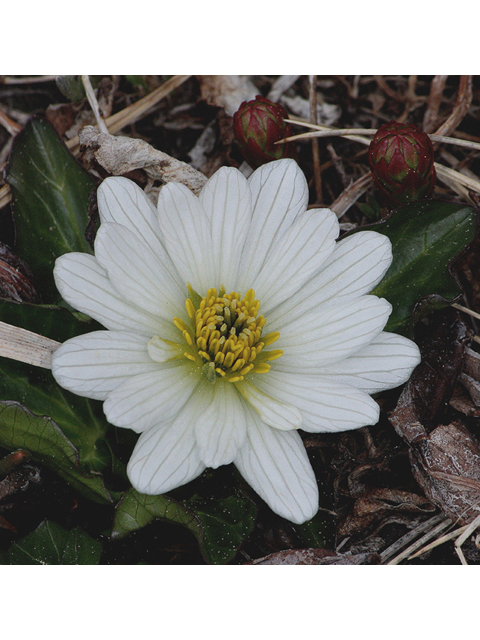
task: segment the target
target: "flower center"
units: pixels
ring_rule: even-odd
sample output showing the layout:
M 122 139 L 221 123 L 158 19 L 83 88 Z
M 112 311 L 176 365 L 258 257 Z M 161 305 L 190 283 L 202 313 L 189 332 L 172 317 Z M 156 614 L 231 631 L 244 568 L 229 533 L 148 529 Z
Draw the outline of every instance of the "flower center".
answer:
M 270 370 L 270 365 L 266 362 L 280 357 L 284 353 L 280 350 L 263 351 L 263 348 L 278 340 L 280 333 L 272 332 L 262 337 L 262 331 L 267 321 L 262 315 L 258 315 L 260 303 L 255 297 L 254 289 L 249 289 L 243 299 L 237 291 L 226 294 L 224 289 L 209 288 L 206 296 L 202 298 L 189 287 L 189 296 L 186 300 L 186 309 L 191 322 L 191 327 L 178 318 L 174 318 L 175 325 L 183 334 L 189 348 L 182 355 L 200 365 L 205 376 L 213 383 L 218 376 L 232 382 L 242 381 L 249 372 L 264 373 Z

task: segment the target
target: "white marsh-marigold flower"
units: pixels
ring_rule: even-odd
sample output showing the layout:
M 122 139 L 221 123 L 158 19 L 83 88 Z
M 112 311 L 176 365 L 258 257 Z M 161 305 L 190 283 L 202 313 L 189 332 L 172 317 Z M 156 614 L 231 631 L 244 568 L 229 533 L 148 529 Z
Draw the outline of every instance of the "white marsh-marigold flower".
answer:
M 127 470 L 131 483 L 140 493 L 162 494 L 193 480 L 206 468 L 233 463 L 245 479 L 276 513 L 298 524 L 313 518 L 318 508 L 317 484 L 298 430 L 312 432 L 343 431 L 377 423 L 380 408 L 369 395 L 404 383 L 420 360 L 417 346 L 406 338 L 382 331 L 392 310 L 388 301 L 367 294 L 383 277 L 391 262 L 391 247 L 387 236 L 364 230 L 336 243 L 339 230 L 336 214 L 327 209 L 307 210 L 308 192 L 305 177 L 293 160 L 278 160 L 258 168 L 248 180 L 235 168 L 221 168 L 207 183 L 198 197 L 182 184 L 170 183 L 161 188 L 157 210 L 139 187 L 123 177 L 106 178 L 97 192 L 101 224 L 95 242 L 95 256 L 74 252 L 58 258 L 55 269 L 56 286 L 69 304 L 100 322 L 106 329 L 70 339 L 54 353 L 52 369 L 58 384 L 77 394 L 102 401 L 108 422 L 140 433 Z

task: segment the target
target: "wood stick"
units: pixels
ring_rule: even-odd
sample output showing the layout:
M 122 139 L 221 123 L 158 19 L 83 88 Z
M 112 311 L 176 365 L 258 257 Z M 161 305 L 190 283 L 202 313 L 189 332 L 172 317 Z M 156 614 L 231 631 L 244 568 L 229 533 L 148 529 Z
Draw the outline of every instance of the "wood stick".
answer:
M 59 347 L 61 343 L 24 329 L 0 322 L 0 356 L 5 357 L 51 370 L 51 360 L 53 352 Z

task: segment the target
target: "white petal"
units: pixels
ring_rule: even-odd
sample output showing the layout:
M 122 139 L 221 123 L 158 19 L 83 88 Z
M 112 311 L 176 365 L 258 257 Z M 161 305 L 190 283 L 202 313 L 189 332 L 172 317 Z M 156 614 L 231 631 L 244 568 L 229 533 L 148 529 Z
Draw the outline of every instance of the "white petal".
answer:
M 258 376 L 255 382 L 265 393 L 289 403 L 299 408 L 303 418 L 302 429 L 311 432 L 331 432 L 342 431 L 377 424 L 379 417 L 379 406 L 367 393 L 336 380 L 330 381 L 327 374 L 317 376 L 279 372 L 272 369 L 267 375 Z
M 148 246 L 155 252 L 161 242 L 161 236 L 155 207 L 143 190 L 132 181 L 123 177 L 107 177 L 98 188 L 97 198 L 101 223 L 111 222 L 120 224 L 134 233 Z
M 311 519 L 318 510 L 318 489 L 314 474 L 301 439 L 297 431 L 281 431 L 265 426 L 252 410 L 249 418 L 247 437 L 244 445 L 239 452 L 234 463 L 244 478 L 275 513 L 295 523 L 300 524 Z
M 287 326 L 280 329 L 280 338 L 275 346 L 283 350 L 283 356 L 276 360 L 276 370 L 301 371 L 311 373 L 321 373 L 327 363 L 337 362 L 369 344 L 383 329 L 391 312 L 391 305 L 384 299 L 366 295 L 359 298 L 345 299 L 331 305 L 326 305 L 317 312 L 311 311 Z
M 242 250 L 246 239 L 251 219 L 252 211 L 250 190 L 246 179 L 238 170 L 231 168 L 221 168 L 208 181 L 200 193 L 199 197 L 210 223 L 211 231 L 211 250 L 215 265 L 215 281 L 223 284 L 228 292 L 236 289 L 236 282 Z
M 319 209 L 306 212 L 298 216 L 292 225 L 272 248 L 265 263 L 254 284 L 256 294 L 261 303 L 263 313 L 268 315 L 269 307 L 278 305 L 302 287 L 318 270 L 335 248 L 335 240 L 338 236 L 339 228 L 337 216 L 328 209 Z
M 129 301 L 153 315 L 162 317 L 168 321 L 173 321 L 173 317 L 186 315 L 184 304 L 187 292 L 186 287 L 183 291 L 173 282 L 169 274 L 158 257 L 131 232 L 127 228 L 115 223 L 103 223 L 99 229 L 95 241 L 95 256 L 102 267 L 107 271 L 109 279 L 118 291 Z
M 348 384 L 359 388 L 368 393 L 375 393 L 401 385 L 409 379 L 413 370 L 420 362 L 420 351 L 414 342 L 402 336 L 386 332 L 382 332 L 368 345 L 341 362 L 325 367 L 325 375 L 334 380 L 341 380 Z
M 391 243 L 388 237 L 373 231 L 360 231 L 338 242 L 336 250 L 325 263 L 324 268 L 319 276 L 316 284 L 322 289 L 324 298 L 355 295 L 362 295 L 371 291 L 382 279 L 386 273 L 392 261 L 392 250 Z
M 255 279 L 263 265 L 270 249 L 290 226 L 298 214 L 306 211 L 308 202 L 308 188 L 305 177 L 295 161 L 288 159 L 284 159 L 265 164 L 255 171 L 248 180 L 251 191 L 253 208 L 252 221 L 249 231 L 249 241 L 245 246 L 245 250 L 242 257 L 242 272 L 239 276 L 238 286 L 241 291 L 245 291 L 254 286 Z
M 241 398 L 236 391 L 235 385 L 227 382 L 217 381 L 214 386 L 209 384 L 204 397 L 201 411 L 197 417 L 195 427 L 195 434 L 201 458 L 207 467 L 216 468 L 221 465 L 227 464 L 233 461 L 239 448 L 243 445 L 246 435 L 246 412 Z
M 95 399 L 104 400 L 110 392 L 119 386 L 127 377 L 141 373 L 152 372 L 158 367 L 148 356 L 145 337 L 125 332 L 105 331 L 97 331 L 70 339 L 61 345 L 53 355 L 52 360 L 52 372 L 57 382 L 63 387 L 79 395 Z
M 184 345 L 182 348 L 182 343 L 177 343 L 167 342 L 158 336 L 155 336 L 148 342 L 147 346 L 148 354 L 153 361 L 160 363 L 164 363 L 179 357 L 183 357 L 184 349 Z
M 169 275 L 169 279 L 174 281 L 183 293 L 185 285 L 166 250 L 164 241 L 159 225 L 156 208 L 140 187 L 130 180 L 122 177 L 110 177 L 103 181 L 98 190 L 97 195 L 101 223 L 111 222 L 120 224 L 138 237 L 142 245 L 148 247 L 162 265 L 162 273 L 166 271 Z
M 120 427 L 130 428 L 137 432 L 141 432 L 155 425 L 160 426 L 171 421 L 187 402 L 194 391 L 198 380 L 197 376 L 191 376 L 191 368 L 186 364 L 175 362 L 156 366 L 156 371 L 138 375 L 134 375 L 126 380 L 109 395 L 104 404 L 104 411 L 109 422 Z
M 185 283 L 190 283 L 199 294 L 205 295 L 208 289 L 215 286 L 219 287 L 221 283 L 215 283 L 215 262 L 212 250 L 212 241 L 208 218 L 199 199 L 185 185 L 171 182 L 162 187 L 158 201 L 158 217 L 161 230 L 165 239 L 167 250 Z
M 300 429 L 302 422 L 302 416 L 300 411 L 295 407 L 268 395 L 259 388 L 246 380 L 238 384 L 238 389 L 245 399 L 259 415 L 262 420 L 268 425 L 277 429 L 284 430 Z
M 160 318 L 152 315 L 125 301 L 111 283 L 105 271 L 93 256 L 82 253 L 70 253 L 59 257 L 56 261 L 54 272 L 56 285 L 63 298 L 75 309 L 88 315 L 104 325 L 107 329 L 116 330 L 131 330 L 150 337 L 158 333 L 167 339 L 174 340 L 178 339 L 178 332 L 172 322 L 166 322 Z
M 133 452 L 127 467 L 127 474 L 134 488 L 138 491 L 145 494 L 162 494 L 183 485 L 197 477 L 206 467 L 200 459 L 194 435 L 194 425 L 199 406 L 194 400 L 195 395 L 171 423 L 161 428 L 153 427 L 141 434 Z
M 372 231 L 362 231 L 354 234 L 345 239 L 338 242 L 333 253 L 329 256 L 322 266 L 320 272 L 295 293 L 292 297 L 270 312 L 267 319 L 270 323 L 280 326 L 297 318 L 309 311 L 318 309 L 323 304 L 333 299 L 338 300 L 343 297 L 364 295 L 372 290 L 384 276 L 392 260 L 391 242 L 387 237 Z

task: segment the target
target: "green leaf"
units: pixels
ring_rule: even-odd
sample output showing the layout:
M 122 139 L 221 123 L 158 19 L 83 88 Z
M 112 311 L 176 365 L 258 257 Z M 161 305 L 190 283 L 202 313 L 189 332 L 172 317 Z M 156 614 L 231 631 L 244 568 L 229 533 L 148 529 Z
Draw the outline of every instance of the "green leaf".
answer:
M 197 496 L 180 503 L 166 496 L 148 496 L 131 489 L 125 493 L 117 506 L 111 538 L 120 538 L 147 525 L 155 519 L 159 519 L 184 526 L 190 530 L 197 539 L 206 561 L 211 564 L 221 564 L 232 560 L 245 538 L 252 530 L 255 522 L 256 508 L 249 500 L 238 495 L 234 495 L 224 498 L 215 498 L 205 499 Z
M 37 288 L 45 302 L 58 303 L 61 299 L 55 286 L 52 273 L 55 259 L 62 254 L 73 251 L 91 252 L 84 233 L 88 223 L 88 197 L 94 186 L 93 181 L 73 157 L 46 120 L 34 116 L 15 138 L 5 178 L 12 188 L 13 198 L 13 207 L 17 237 L 16 251 L 29 265 L 33 272 Z
M 116 508 L 112 533 L 112 539 L 119 539 L 134 531 L 139 530 L 158 518 L 189 528 L 197 538 L 201 535 L 201 527 L 194 515 L 173 499 L 163 495 L 157 496 L 142 494 L 131 487 L 122 497 Z
M 369 194 L 366 197 L 366 203 L 362 203 L 358 202 L 356 203 L 361 212 L 371 221 L 377 221 L 381 219 L 381 212 L 382 208 L 373 195 Z
M 393 249 L 393 261 L 385 277 L 372 292 L 376 296 L 385 297 L 393 306 L 393 311 L 384 330 L 410 335 L 411 331 L 412 314 L 417 303 L 427 296 L 433 296 L 441 306 L 446 306 L 463 293 L 449 271 L 450 262 L 474 239 L 476 231 L 476 213 L 474 208 L 469 205 L 436 201 L 421 201 L 399 208 L 389 219 L 367 228 L 390 237 Z
M 141 75 L 129 75 L 125 76 L 128 82 L 135 88 L 140 88 L 144 91 L 148 91 L 148 86 L 145 77 Z
M 54 522 L 46 520 L 41 523 L 37 529 L 17 542 L 13 543 L 8 550 L 8 564 L 21 565 L 95 565 L 99 563 L 103 545 L 91 537 L 79 527 L 67 530 Z
M 225 498 L 202 498 L 195 496 L 184 503 L 194 513 L 201 523 L 204 538 L 199 539 L 201 549 L 206 561 L 212 564 L 221 564 L 226 563 L 233 559 L 238 549 L 245 539 L 253 531 L 256 515 L 256 506 L 241 495 L 232 495 Z
M 74 488 L 93 501 L 105 504 L 113 503 L 112 497 L 105 487 L 101 475 L 89 473 L 81 466 L 77 450 L 54 421 L 49 417 L 34 414 L 19 403 L 10 401 L 1 401 L 0 406 L 0 446 L 8 450 L 23 449 L 28 451 L 33 459 L 53 469 Z
M 114 458 L 105 441 L 105 435 L 109 427 L 100 402 L 75 395 L 61 388 L 54 379 L 50 371 L 5 358 L 0 358 L 0 397 L 17 403 L 30 413 L 51 418 L 52 422 L 73 449 L 77 461 L 70 471 L 76 478 L 81 472 L 88 474 L 94 471 L 102 471 L 111 466 L 123 477 L 124 467 Z M 97 328 L 97 323 L 81 320 L 67 309 L 61 307 L 21 304 L 0 300 L 0 320 L 27 329 L 62 342 L 71 337 Z M 31 419 L 29 429 L 32 434 L 38 434 L 28 448 L 32 454 L 39 454 L 43 463 L 69 480 L 69 474 L 66 475 L 63 454 L 57 459 L 55 454 L 44 459 L 43 452 L 48 446 L 48 433 L 46 443 L 43 442 L 42 422 Z M 0 421 L 0 440 L 9 451 L 20 446 L 17 438 L 9 440 L 12 435 Z M 101 488 L 100 496 L 108 495 L 98 478 L 95 483 Z M 80 476 L 81 485 L 85 484 Z
M 26 303 L 19 303 L 0 299 L 0 320 L 7 323 L 34 332 L 62 343 L 69 338 L 89 332 L 103 329 L 102 326 L 85 315 L 77 312 L 73 312 L 66 308 L 54 305 L 37 305 Z M 3 358 L 0 362 L 4 362 Z
M 82 100 L 85 96 L 85 89 L 80 75 L 61 75 L 56 77 L 55 81 L 58 88 L 65 97 L 74 102 Z

